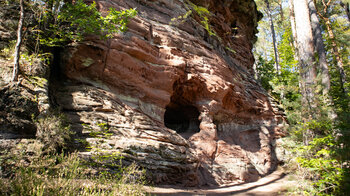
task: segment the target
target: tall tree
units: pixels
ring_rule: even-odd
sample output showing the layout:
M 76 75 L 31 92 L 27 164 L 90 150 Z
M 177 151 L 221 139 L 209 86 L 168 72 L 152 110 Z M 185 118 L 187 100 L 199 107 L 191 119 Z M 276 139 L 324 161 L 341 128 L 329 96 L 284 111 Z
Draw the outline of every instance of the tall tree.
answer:
M 299 55 L 299 69 L 301 78 L 301 82 L 302 86 L 301 92 L 304 100 L 302 104 L 305 109 L 306 109 L 304 118 L 310 120 L 314 118 L 316 106 L 315 103 L 315 95 L 314 90 L 316 78 L 316 71 L 314 57 L 314 50 L 312 30 L 307 0 L 293 0 L 294 6 L 294 10 L 296 26 L 298 51 Z M 307 145 L 312 136 L 310 130 L 307 130 L 304 134 L 304 143 Z
M 22 34 L 24 15 L 24 9 L 23 0 L 20 0 L 20 16 L 18 25 L 17 36 L 17 40 L 15 48 L 14 59 L 13 72 L 12 77 L 12 81 L 18 81 L 19 67 L 20 52 L 22 41 Z
M 331 5 L 332 1 L 333 0 L 328 0 L 330 1 L 322 1 L 321 5 L 323 6 L 322 12 L 318 9 L 316 9 L 317 13 L 324 22 L 327 29 L 328 36 L 331 42 L 332 52 L 334 57 L 333 59 L 338 70 L 341 83 L 341 88 L 346 96 L 349 91 L 345 85 L 347 82 L 347 78 L 346 74 L 344 70 L 344 64 L 343 60 L 339 51 L 339 48 L 337 44 L 334 32 L 333 33 L 332 23 L 329 16 L 329 9 Z
M 310 11 L 310 15 L 312 28 L 313 35 L 315 48 L 317 52 L 318 56 L 318 61 L 319 67 L 321 71 L 321 75 L 322 77 L 321 82 L 323 86 L 323 94 L 328 96 L 330 89 L 330 80 L 328 64 L 327 62 L 325 49 L 323 41 L 321 28 L 317 14 L 316 8 L 313 0 L 308 0 L 308 6 Z
M 291 27 L 292 32 L 293 42 L 294 48 L 296 49 L 295 58 L 297 60 L 299 60 L 298 53 L 297 36 L 295 22 L 294 5 L 293 0 L 289 0 L 288 3 L 289 1 L 290 16 L 289 14 Z
M 265 4 L 266 4 L 267 12 L 270 22 L 270 26 L 271 30 L 274 52 L 275 60 L 275 64 L 277 73 L 279 73 L 279 61 L 277 45 L 276 40 L 276 34 L 275 30 L 272 16 L 271 11 L 270 4 L 268 0 L 264 0 Z
M 280 13 L 281 21 L 284 21 L 284 16 L 283 9 L 282 0 L 278 0 L 278 4 L 280 9 Z

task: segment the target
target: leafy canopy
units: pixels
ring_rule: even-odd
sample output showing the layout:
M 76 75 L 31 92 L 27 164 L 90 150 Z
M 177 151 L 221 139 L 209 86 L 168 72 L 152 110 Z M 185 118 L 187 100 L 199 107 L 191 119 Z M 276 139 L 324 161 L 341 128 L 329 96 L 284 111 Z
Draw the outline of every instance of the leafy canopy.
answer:
M 85 4 L 82 0 L 78 0 L 73 3 L 65 3 L 59 0 L 55 3 L 56 7 L 44 10 L 44 15 L 41 22 L 45 24 L 43 25 L 50 28 L 45 28 L 45 32 L 41 31 L 40 38 L 40 43 L 52 47 L 59 47 L 71 42 L 77 42 L 82 41 L 85 36 L 91 34 L 98 35 L 103 39 L 112 37 L 114 33 L 126 32 L 127 28 L 126 26 L 129 19 L 137 15 L 137 11 L 134 9 L 130 9 L 121 11 L 117 11 L 113 8 L 110 8 L 108 13 L 105 17 L 97 10 L 95 1 L 89 5 Z M 56 13 L 51 10 L 59 10 Z

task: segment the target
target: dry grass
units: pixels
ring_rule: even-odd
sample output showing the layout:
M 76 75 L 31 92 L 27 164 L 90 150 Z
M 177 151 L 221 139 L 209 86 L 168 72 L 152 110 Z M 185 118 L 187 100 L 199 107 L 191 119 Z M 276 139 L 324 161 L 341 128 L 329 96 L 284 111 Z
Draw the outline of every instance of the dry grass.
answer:
M 26 156 L 18 157 L 21 155 L 9 156 L 1 156 L 1 165 L 3 169 L 3 174 L 0 179 L 0 195 L 145 195 L 143 188 L 143 177 L 138 167 L 134 164 L 112 172 L 99 172 L 96 174 L 91 174 L 91 169 L 86 161 L 80 159 L 77 153 L 72 153 L 67 155 L 61 154 L 42 156 L 34 158 L 35 156 L 30 157 Z

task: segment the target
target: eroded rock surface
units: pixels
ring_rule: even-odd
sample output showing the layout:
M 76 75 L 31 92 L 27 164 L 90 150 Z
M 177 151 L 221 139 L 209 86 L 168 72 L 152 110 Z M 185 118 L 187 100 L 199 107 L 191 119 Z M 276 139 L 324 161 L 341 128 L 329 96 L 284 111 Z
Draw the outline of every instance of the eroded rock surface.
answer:
M 98 149 L 106 153 L 121 152 L 127 161 L 135 161 L 148 170 L 151 177 L 155 183 L 180 184 L 187 186 L 206 185 L 220 185 L 237 182 L 247 182 L 256 180 L 274 170 L 278 163 L 274 149 L 275 139 L 284 134 L 281 128 L 283 121 L 283 116 L 271 103 L 267 94 L 254 79 L 252 67 L 254 60 L 251 50 L 255 37 L 257 22 L 260 18 L 253 0 L 192 0 L 195 5 L 202 6 L 210 11 L 209 23 L 217 35 L 210 35 L 202 24 L 203 17 L 195 11 L 187 1 L 175 0 L 116 0 L 108 1 L 98 0 L 97 4 L 99 9 L 105 13 L 110 6 L 118 9 L 137 8 L 138 16 L 130 21 L 128 31 L 108 40 L 100 40 L 92 36 L 83 43 L 66 48 L 63 56 L 62 69 L 67 79 L 61 82 L 59 86 L 55 86 L 55 101 L 71 119 L 73 129 L 80 132 L 93 149 Z M 106 125 L 110 135 L 101 137 L 92 137 L 91 131 L 103 129 Z M 185 15 L 193 10 L 189 17 L 179 17 Z M 81 152 L 88 157 L 92 152 Z

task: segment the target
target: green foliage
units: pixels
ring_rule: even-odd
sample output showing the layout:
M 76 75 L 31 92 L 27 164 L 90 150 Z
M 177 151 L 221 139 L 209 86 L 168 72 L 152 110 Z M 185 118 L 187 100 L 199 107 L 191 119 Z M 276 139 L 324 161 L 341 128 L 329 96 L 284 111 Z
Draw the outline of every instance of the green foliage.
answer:
M 350 189 L 349 162 L 349 137 L 348 133 L 349 123 L 345 123 L 340 119 L 335 120 L 328 117 L 326 113 L 319 112 L 319 116 L 315 119 L 293 125 L 290 133 L 294 141 L 298 141 L 299 145 L 293 146 L 294 156 L 299 166 L 296 170 L 304 170 L 302 173 L 304 179 L 312 182 L 311 187 L 299 187 L 305 191 L 304 194 L 313 195 L 343 195 Z M 302 143 L 304 133 L 311 132 L 312 134 L 313 140 L 306 145 Z M 325 107 L 320 110 L 329 111 L 329 108 Z
M 127 30 L 126 26 L 129 19 L 136 16 L 137 12 L 135 9 L 131 9 L 122 11 L 117 11 L 113 8 L 110 8 L 109 13 L 103 17 L 96 7 L 96 3 L 94 2 L 90 5 L 85 4 L 82 0 L 78 0 L 73 3 L 65 2 L 66 1 L 56 0 L 53 4 L 63 5 L 59 7 L 56 13 L 49 9 L 44 10 L 44 14 L 41 22 L 44 23 L 47 28 L 40 30 L 40 43 L 52 47 L 61 47 L 70 42 L 78 42 L 83 40 L 86 35 L 99 35 L 102 39 L 112 37 L 114 33 L 123 32 Z
M 332 98 L 333 96 L 334 107 L 338 114 L 343 115 L 343 113 L 348 113 L 349 111 L 350 91 L 347 96 L 343 91 L 344 87 L 349 89 L 350 85 L 349 81 L 350 71 L 349 61 L 350 51 L 350 24 L 346 16 L 346 12 L 342 6 L 341 7 L 340 1 L 332 1 L 326 0 L 324 5 L 323 1 L 315 1 L 317 7 L 321 14 L 325 17 L 329 19 L 329 25 L 334 35 L 334 39 L 330 38 L 329 30 L 327 27 L 325 20 L 320 20 L 323 29 L 327 29 L 324 33 L 325 47 L 328 52 L 326 54 L 329 65 L 329 69 L 331 77 L 331 86 L 332 84 L 331 92 Z M 347 82 L 343 85 L 341 84 L 339 71 L 337 68 L 338 61 L 334 52 L 333 48 L 337 48 L 339 55 L 343 62 L 343 68 L 345 73 Z
M 270 91 L 272 90 L 272 87 L 270 83 L 271 79 L 273 79 L 276 75 L 276 73 L 274 69 L 274 63 L 272 60 L 268 61 L 262 58 L 264 57 L 260 56 L 259 56 L 257 60 L 257 70 L 261 84 L 265 90 Z
M 50 63 L 51 55 L 50 53 L 44 53 L 40 54 L 30 53 L 27 51 L 22 51 L 20 57 L 20 68 L 21 74 L 32 76 L 41 76 L 45 75 L 48 67 L 47 65 Z M 2 57 L 8 61 L 13 61 L 13 57 L 16 41 L 11 41 L 8 46 L 3 49 L 0 54 L 0 58 Z
M 28 82 L 37 87 L 45 88 L 48 83 L 47 79 L 40 77 L 36 76 L 33 76 L 29 77 L 29 78 Z
M 314 188 L 312 191 L 312 195 L 325 195 L 341 193 L 340 192 L 343 184 L 342 183 L 345 177 L 345 173 L 349 170 L 343 167 L 343 163 L 334 156 L 335 150 L 337 146 L 337 140 L 330 134 L 323 137 L 319 137 L 315 138 L 308 146 L 300 146 L 298 150 L 303 154 L 297 158 L 298 163 L 303 167 L 309 169 L 309 178 L 314 181 Z M 315 122 L 311 126 L 311 127 L 315 126 Z
M 111 131 L 110 132 L 108 123 L 102 122 L 97 124 L 98 128 L 99 129 L 96 129 L 86 124 L 83 124 L 84 129 L 88 131 L 90 136 L 98 138 L 109 138 L 113 135 Z
M 144 182 L 143 175 L 139 170 L 135 164 L 133 164 L 127 167 L 123 167 L 119 170 L 114 170 L 114 172 L 101 171 L 95 172 L 88 167 L 88 162 L 80 158 L 76 152 L 68 155 L 62 153 L 37 157 L 33 159 L 28 163 L 24 164 L 23 157 L 14 157 L 14 155 L 6 154 L 7 157 L 2 156 L 0 160 L 4 160 L 0 164 L 4 168 L 3 172 L 7 173 L 7 176 L 0 176 L 0 184 L 2 188 L 0 190 L 0 195 L 87 195 L 145 195 L 142 186 Z M 22 161 L 13 163 L 14 159 Z
M 199 15 L 201 19 L 201 23 L 205 29 L 206 29 L 210 36 L 216 36 L 216 34 L 212 29 L 209 23 L 209 17 L 211 13 L 205 8 L 201 6 L 198 6 L 190 2 L 190 4 L 194 11 Z
M 171 24 L 176 23 L 174 22 L 180 21 L 181 23 L 185 22 L 188 17 L 194 14 L 197 14 L 201 20 L 200 22 L 201 24 L 206 30 L 209 34 L 211 36 L 217 36 L 215 32 L 212 28 L 209 22 L 209 18 L 211 15 L 210 11 L 204 7 L 200 6 L 198 6 L 189 1 L 185 1 L 187 2 L 186 7 L 190 10 L 183 15 L 181 15 L 176 18 L 172 18 L 171 21 L 172 21 Z
M 278 45 L 281 69 L 278 75 L 274 68 L 274 59 L 266 60 L 259 55 L 257 59 L 257 71 L 259 75 L 262 86 L 274 96 L 281 104 L 280 106 L 285 110 L 290 127 L 289 129 L 290 137 L 296 144 L 290 148 L 294 156 L 295 162 L 289 162 L 294 166 L 288 165 L 293 173 L 298 173 L 299 177 L 305 180 L 310 186 L 305 185 L 294 191 L 298 194 L 311 195 L 343 195 L 350 190 L 350 166 L 349 168 L 350 152 L 349 146 L 350 140 L 350 126 L 348 120 L 350 118 L 348 104 L 349 103 L 341 91 L 338 71 L 334 66 L 330 66 L 330 70 L 332 81 L 331 95 L 333 99 L 334 105 L 327 105 L 326 97 L 322 95 L 322 86 L 318 84 L 315 87 L 315 97 L 318 107 L 314 112 L 314 118 L 308 120 L 300 118 L 305 110 L 301 105 L 302 98 L 299 87 L 299 75 L 297 65 L 298 62 L 294 59 L 295 52 L 292 46 L 291 33 L 290 28 L 285 28 Z M 338 116 L 337 119 L 331 119 L 329 114 L 335 108 Z M 305 134 L 309 134 L 311 140 L 308 145 L 303 144 Z M 343 48 L 342 54 L 347 54 L 345 48 Z M 317 81 L 322 81 L 318 76 Z
M 297 68 L 297 64 L 298 62 L 294 59 L 295 53 L 294 49 L 291 44 L 292 42 L 292 32 L 290 26 L 287 28 L 286 28 L 282 35 L 282 39 L 281 40 L 278 44 L 278 48 L 280 60 L 280 66 L 282 67 L 282 71 L 289 71 L 296 70 Z
M 280 6 L 274 0 L 270 2 L 274 24 L 279 24 L 275 29 L 278 42 L 280 72 L 276 73 L 273 66 L 275 61 L 272 48 L 272 40 L 270 40 L 270 22 L 267 17 L 259 22 L 259 38 L 255 50 L 255 54 L 257 61 L 257 70 L 263 87 L 280 103 L 286 114 L 289 124 L 289 138 L 284 138 L 292 141 L 293 145 L 287 147 L 291 153 L 290 161 L 287 165 L 291 173 L 296 173 L 298 180 L 304 182 L 297 190 L 293 190 L 296 195 L 347 195 L 350 190 L 350 126 L 349 97 L 344 94 L 340 79 L 339 71 L 337 68 L 337 61 L 333 50 L 334 44 L 328 36 L 324 37 L 326 48 L 326 52 L 331 80 L 331 87 L 330 94 L 332 99 L 331 104 L 327 95 L 322 95 L 323 87 L 320 83 L 321 80 L 320 75 L 316 78 L 316 83 L 313 87 L 314 101 L 317 106 L 312 112 L 312 118 L 308 119 L 302 118 L 303 114 L 310 108 L 302 107 L 302 96 L 299 87 L 299 71 L 297 66 L 298 62 L 294 59 L 295 53 L 292 33 L 288 20 L 280 21 L 281 17 L 281 9 L 273 9 Z M 344 8 L 340 5 L 340 1 L 315 1 L 318 10 L 324 16 L 330 19 L 330 24 L 335 36 L 335 43 L 344 62 L 344 67 L 345 75 L 350 76 L 349 58 L 349 35 L 350 23 L 346 17 Z M 265 1 L 256 1 L 260 10 L 266 13 Z M 328 30 L 323 20 L 320 16 L 320 21 L 323 26 L 323 35 L 328 35 Z M 333 115 L 334 111 L 337 115 L 336 119 Z M 282 2 L 281 6 L 287 5 Z M 284 18 L 288 19 L 286 13 Z M 310 137 L 305 141 L 306 136 Z M 344 86 L 350 86 L 348 83 Z M 328 5 L 327 9 L 324 8 Z
M 320 105 L 317 112 L 316 118 L 301 123 L 301 120 L 296 122 L 296 124 L 291 124 L 290 134 L 293 139 L 300 144 L 294 147 L 293 151 L 296 151 L 295 156 L 298 166 L 299 164 L 298 170 L 304 170 L 303 175 L 305 179 L 312 182 L 311 186 L 307 188 L 301 187 L 306 192 L 303 194 L 314 195 L 342 195 L 350 188 L 349 167 L 349 156 L 347 156 L 349 148 L 347 137 L 343 135 L 348 128 L 339 126 L 344 124 L 341 119 L 330 119 L 327 114 L 330 110 L 329 106 L 324 106 Z M 307 144 L 303 144 L 303 136 L 306 134 L 311 134 L 312 141 Z
M 0 56 L 2 56 L 8 60 L 13 60 L 13 54 L 15 50 L 16 41 L 14 40 L 13 40 L 9 42 L 8 46 L 3 48 L 1 51 Z
M 41 116 L 37 119 L 35 120 L 37 127 L 37 131 L 36 136 L 44 145 L 45 153 L 54 153 L 56 152 L 67 148 L 70 141 L 71 141 L 71 137 L 73 133 L 70 129 L 70 127 L 68 121 L 64 115 L 60 113 L 54 112 L 53 112 L 41 117 Z
M 128 179 L 130 177 L 125 176 L 125 179 L 123 176 L 124 172 L 129 173 L 129 167 L 125 167 L 122 161 L 124 157 L 122 156 L 121 152 L 117 151 L 111 151 L 110 149 L 106 150 L 100 145 L 106 142 L 104 141 L 110 139 L 113 134 L 107 122 L 99 122 L 94 125 L 83 124 L 84 129 L 88 132 L 91 137 L 93 137 L 95 142 L 91 142 L 94 143 L 86 145 L 88 150 L 91 154 L 91 158 L 88 165 L 97 168 L 102 168 L 104 173 L 106 174 L 111 172 L 119 178 L 122 178 L 127 181 L 135 181 L 135 178 L 144 181 L 144 176 L 145 170 L 138 170 L 139 173 L 137 175 Z M 118 172 L 114 172 L 116 169 Z M 135 175 L 136 175 L 136 171 L 134 171 Z
M 21 56 L 20 57 L 20 68 L 22 75 L 27 75 L 25 76 L 29 77 L 29 82 L 37 86 L 37 85 L 42 87 L 45 82 L 46 78 L 49 70 L 49 64 L 52 57 L 53 56 L 49 53 L 36 54 L 34 53 L 30 54 L 27 52 L 22 52 Z
M 0 151 L 0 187 L 0 195 L 87 195 L 145 195 L 143 188 L 145 181 L 145 171 L 140 169 L 135 163 L 130 164 L 126 166 L 122 163 L 123 156 L 118 152 L 109 153 L 104 151 L 97 146 L 90 153 L 89 159 L 82 159 L 77 152 L 70 153 L 64 152 L 58 154 L 54 149 L 66 147 L 66 136 L 70 136 L 69 126 L 64 122 L 67 122 L 61 114 L 52 114 L 40 118 L 36 120 L 38 128 L 37 136 L 39 140 L 32 140 L 35 142 L 29 143 L 19 144 L 7 151 Z M 110 138 L 108 123 L 97 123 L 97 133 L 92 133 L 99 139 Z
M 283 139 L 290 142 L 284 148 L 290 152 L 289 159 L 285 166 L 290 172 L 298 178 L 298 185 L 290 190 L 289 193 L 293 195 L 346 195 L 345 193 L 349 191 L 350 180 L 349 175 L 349 159 L 344 159 L 344 154 L 338 150 L 347 148 L 339 135 L 333 133 L 339 128 L 329 119 L 325 118 L 322 120 L 314 120 L 296 125 L 291 125 L 293 129 L 290 130 L 290 137 Z M 303 132 L 311 129 L 314 134 L 315 132 L 314 139 L 307 145 L 303 144 Z
M 274 65 L 275 61 L 273 57 L 269 60 L 265 60 L 261 55 L 258 56 L 257 63 L 257 71 L 259 76 L 260 82 L 265 89 L 270 92 L 273 97 L 281 103 L 280 107 L 281 106 L 285 111 L 288 120 L 291 125 L 296 125 L 302 120 L 301 117 L 301 95 L 299 87 L 299 77 L 297 65 L 297 61 L 294 59 L 295 53 L 294 49 L 291 45 L 291 31 L 290 27 L 286 28 L 278 45 L 280 61 L 280 69 L 277 75 Z M 291 130 L 295 127 L 291 126 Z
M 185 22 L 188 17 L 192 14 L 192 10 L 187 11 L 184 15 L 177 16 L 179 17 L 173 18 L 171 19 L 171 23 L 169 24 L 172 24 L 178 21 L 182 22 L 181 23 Z

